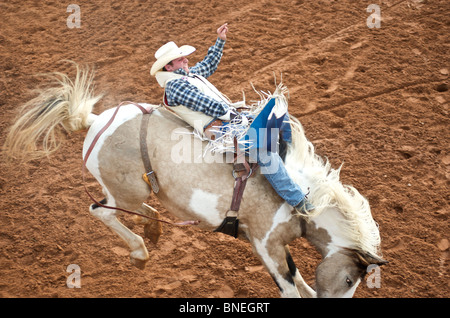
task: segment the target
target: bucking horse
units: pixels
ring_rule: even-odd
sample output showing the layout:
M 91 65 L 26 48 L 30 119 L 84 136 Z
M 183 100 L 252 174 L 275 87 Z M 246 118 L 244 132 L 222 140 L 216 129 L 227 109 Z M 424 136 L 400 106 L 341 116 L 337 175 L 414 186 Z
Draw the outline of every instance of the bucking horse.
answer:
M 105 198 L 90 204 L 89 211 L 126 242 L 130 250 L 130 260 L 136 266 L 143 269 L 150 256 L 142 237 L 135 234 L 117 219 L 118 214 L 132 212 L 136 222 L 145 226 L 144 235 L 156 243 L 161 233 L 161 217 L 157 211 L 145 203 L 152 191 L 164 208 L 180 220 L 191 222 L 203 230 L 214 231 L 222 225 L 228 213 L 236 182 L 233 165 L 223 160 L 224 154 L 204 150 L 208 142 L 191 133 L 185 122 L 164 107 L 145 103 L 126 102 L 95 115 L 92 108 L 102 98 L 93 91 L 93 71 L 75 64 L 77 71 L 73 79 L 62 73 L 52 73 L 55 83 L 42 89 L 39 95 L 25 104 L 11 128 L 3 148 L 4 154 L 12 158 L 28 160 L 51 154 L 61 144 L 60 131 L 70 132 L 88 129 L 83 148 L 83 169 L 87 169 L 101 185 Z M 272 277 L 279 289 L 282 297 L 352 297 L 358 285 L 365 277 L 368 266 L 385 264 L 381 254 L 379 228 L 372 216 L 368 201 L 354 187 L 342 184 L 339 179 L 340 168 L 334 169 L 328 161 L 315 154 L 313 143 L 307 140 L 301 123 L 291 115 L 292 141 L 287 147 L 285 165 L 291 178 L 302 188 L 316 209 L 309 215 L 302 215 L 280 198 L 257 168 L 246 181 L 246 187 L 241 199 L 238 214 L 237 238 L 250 241 L 253 250 Z M 289 244 L 298 237 L 305 237 L 323 257 L 316 269 L 315 290 L 306 283 L 295 265 L 289 250 Z M 144 180 L 143 173 L 151 180 Z

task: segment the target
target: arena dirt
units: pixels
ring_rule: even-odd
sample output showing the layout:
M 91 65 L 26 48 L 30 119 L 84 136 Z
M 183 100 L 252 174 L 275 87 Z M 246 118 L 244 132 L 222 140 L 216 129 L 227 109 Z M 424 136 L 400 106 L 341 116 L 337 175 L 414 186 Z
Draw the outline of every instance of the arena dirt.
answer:
M 190 58 L 191 65 L 202 59 L 215 40 L 217 27 L 228 21 L 229 31 L 223 58 L 216 73 L 209 80 L 234 101 L 242 99 L 243 91 L 248 102 L 258 98 L 251 85 L 260 90 L 274 91 L 274 76 L 289 88 L 289 109 L 302 123 L 318 154 L 328 158 L 335 168 L 344 163 L 341 173 L 343 182 L 354 186 L 368 198 L 382 237 L 383 256 L 390 262 L 381 269 L 380 286 L 373 288 L 364 280 L 354 297 L 449 297 L 449 181 L 450 176 L 449 129 L 449 1 L 378 1 L 382 20 L 379 28 L 368 28 L 367 20 L 372 13 L 366 11 L 368 3 L 359 1 L 246 0 L 176 1 L 76 1 L 81 10 L 80 28 L 68 28 L 67 2 L 50 1 L 9 1 L 1 3 L 0 36 L 0 140 L 2 144 L 20 105 L 35 95 L 31 91 L 43 82 L 37 73 L 57 71 L 73 74 L 73 68 L 60 60 L 66 59 L 96 67 L 95 92 L 106 94 L 94 110 L 99 113 L 125 100 L 159 104 L 163 91 L 149 73 L 155 50 L 168 41 L 196 46 L 197 50 Z M 220 234 L 200 231 L 194 227 L 173 227 L 164 225 L 164 233 L 156 246 L 146 239 L 151 259 L 143 271 L 132 267 L 126 245 L 88 212 L 89 201 L 81 181 L 81 150 L 86 131 L 66 135 L 61 148 L 51 157 L 21 165 L 0 164 L 0 297 L 279 297 L 279 291 L 270 276 L 252 253 L 249 243 Z M 314 270 L 320 260 L 317 253 L 307 241 L 299 239 L 290 245 L 295 262 L 309 284 L 314 285 Z M 77 264 L 81 270 L 81 288 L 67 288 L 69 264 Z M 147 202 L 159 210 L 165 219 L 176 220 L 151 196 Z M 141 236 L 144 231 L 126 215 L 120 220 Z M 100 186 L 90 178 L 87 187 L 101 198 Z

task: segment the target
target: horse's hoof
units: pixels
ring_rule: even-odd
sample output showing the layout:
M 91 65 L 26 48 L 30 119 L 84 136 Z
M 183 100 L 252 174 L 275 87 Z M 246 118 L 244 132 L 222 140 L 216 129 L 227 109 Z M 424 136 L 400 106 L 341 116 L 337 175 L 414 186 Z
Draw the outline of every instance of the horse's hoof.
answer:
M 157 243 L 162 233 L 162 228 L 161 223 L 157 222 L 151 222 L 151 223 L 144 225 L 144 236 L 149 239 L 150 239 L 151 242 L 155 244 Z
M 139 269 L 144 270 L 146 265 L 147 261 L 141 260 L 134 258 L 130 257 L 130 261 L 132 264 L 133 265 Z

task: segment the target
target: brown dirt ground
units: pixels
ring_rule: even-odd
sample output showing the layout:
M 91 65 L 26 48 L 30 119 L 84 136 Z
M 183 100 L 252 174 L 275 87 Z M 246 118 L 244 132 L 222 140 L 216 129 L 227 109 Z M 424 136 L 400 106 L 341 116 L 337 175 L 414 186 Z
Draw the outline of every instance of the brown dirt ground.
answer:
M 381 288 L 370 289 L 364 281 L 354 297 L 428 297 L 445 298 L 449 296 L 449 184 L 450 180 L 449 123 L 449 63 L 450 5 L 447 0 L 371 1 L 380 5 L 382 20 L 380 29 L 366 27 L 367 4 L 356 0 L 326 1 L 279 0 L 144 1 L 134 0 L 106 1 L 75 1 L 81 8 L 81 28 L 69 29 L 66 24 L 68 3 L 53 0 L 43 1 L 16 1 L 1 2 L 0 37 L 0 144 L 4 142 L 7 130 L 16 115 L 17 106 L 34 96 L 30 91 L 42 82 L 35 73 L 55 71 L 72 72 L 71 66 L 58 61 L 67 59 L 96 67 L 96 91 L 107 94 L 96 107 L 97 114 L 126 100 L 159 104 L 162 91 L 149 73 L 154 51 L 168 40 L 196 46 L 198 51 L 190 58 L 192 64 L 201 59 L 215 39 L 217 27 L 228 21 L 230 29 L 223 59 L 211 81 L 233 100 L 240 100 L 243 90 L 248 100 L 257 99 L 249 83 L 262 90 L 274 90 L 274 72 L 290 88 L 290 112 L 302 121 L 307 135 L 320 155 L 328 157 L 335 167 L 345 162 L 341 175 L 343 182 L 354 185 L 370 201 L 374 217 L 380 226 L 384 256 L 390 263 L 381 271 Z M 164 233 L 157 246 L 146 240 L 151 258 L 144 271 L 130 265 L 126 245 L 88 212 L 89 201 L 81 184 L 81 151 L 85 131 L 69 135 L 59 151 L 50 158 L 15 166 L 0 163 L 0 297 L 279 297 L 278 289 L 252 252 L 249 244 L 220 234 L 204 232 L 192 227 L 178 228 L 164 225 Z M 314 284 L 314 270 L 320 259 L 307 241 L 299 240 L 291 244 L 295 261 L 308 283 Z M 69 289 L 66 285 L 68 264 L 78 264 L 82 270 L 81 289 Z M 143 229 L 125 215 L 121 220 L 141 236 Z M 161 211 L 165 219 L 174 219 L 151 197 L 148 202 Z M 88 187 L 101 192 L 93 180 Z

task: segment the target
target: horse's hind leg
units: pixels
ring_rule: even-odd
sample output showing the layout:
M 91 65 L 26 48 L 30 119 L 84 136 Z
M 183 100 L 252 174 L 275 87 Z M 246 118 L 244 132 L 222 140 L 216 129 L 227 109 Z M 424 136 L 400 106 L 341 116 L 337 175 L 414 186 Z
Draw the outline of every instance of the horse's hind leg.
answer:
M 133 265 L 141 269 L 145 269 L 145 265 L 149 258 L 149 255 L 146 247 L 145 246 L 143 238 L 137 235 L 125 226 L 116 218 L 117 210 L 109 209 L 93 204 L 90 208 L 91 214 L 95 216 L 99 219 L 108 227 L 126 242 L 129 247 L 131 251 L 130 256 L 130 260 Z M 102 204 L 113 205 L 114 201 L 109 198 Z
M 143 217 L 139 216 L 134 216 L 133 218 L 135 223 L 144 225 L 144 236 L 150 239 L 151 242 L 155 244 L 158 242 L 159 238 L 162 233 L 162 226 L 161 222 L 160 222 Z M 152 218 L 159 219 L 160 217 L 159 212 L 147 204 L 143 203 L 142 205 L 136 212 Z

